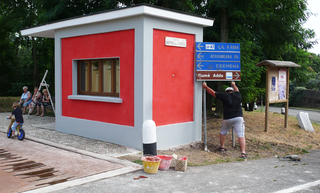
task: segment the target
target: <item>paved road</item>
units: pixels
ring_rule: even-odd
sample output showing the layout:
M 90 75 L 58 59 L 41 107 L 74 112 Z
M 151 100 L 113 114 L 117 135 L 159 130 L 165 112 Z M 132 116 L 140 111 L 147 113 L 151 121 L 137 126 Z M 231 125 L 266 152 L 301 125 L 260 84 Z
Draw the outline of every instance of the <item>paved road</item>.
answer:
M 75 193 L 96 192 L 125 193 L 133 192 L 160 193 L 168 192 L 175 193 L 195 193 L 199 192 L 204 193 L 208 192 L 217 193 L 273 193 L 287 193 L 291 192 L 308 193 L 312 192 L 316 193 L 320 193 L 320 172 L 319 168 L 320 162 L 320 151 L 314 151 L 307 155 L 302 155 L 302 161 L 298 162 L 290 161 L 281 161 L 276 158 L 249 161 L 243 162 L 227 163 L 215 165 L 196 167 L 188 167 L 186 172 L 182 172 L 171 169 L 167 171 L 160 171 L 156 174 L 146 174 L 142 171 L 140 171 L 119 176 L 58 191 L 54 193 Z M 149 177 L 145 179 L 134 180 L 134 178 L 142 175 Z
M 267 193 L 271 192 L 278 193 L 287 193 L 292 192 L 305 193 L 309 192 L 320 193 L 320 150 L 303 155 L 301 162 L 285 161 L 281 161 L 276 158 L 230 163 L 197 167 L 188 167 L 187 172 L 182 172 L 171 169 L 167 171 L 160 171 L 156 174 L 145 174 L 142 170 L 136 171 L 137 167 L 114 158 L 104 156 L 54 143 L 30 137 L 31 141 L 26 140 L 22 141 L 7 139 L 4 133 L 0 133 L 0 143 L 1 149 L 36 162 L 44 164 L 49 167 L 53 167 L 72 176 L 78 176 L 77 172 L 83 172 L 86 168 L 89 172 L 93 172 L 93 175 L 75 179 L 71 179 L 66 182 L 44 187 L 27 192 L 30 193 L 46 192 L 65 193 L 75 193 L 88 192 L 92 193 L 101 192 L 143 192 L 162 193 L 166 192 L 179 193 L 183 192 L 188 193 L 200 192 L 233 193 L 243 192 L 248 193 Z M 8 188 L 10 184 L 7 180 L 12 180 L 17 182 L 15 178 L 25 181 L 18 176 L 13 176 L 18 173 L 5 174 L 7 171 L 0 167 L 0 183 L 2 192 L 4 190 L 11 192 Z M 99 162 L 103 160 L 114 163 L 127 165 L 126 167 L 105 172 L 108 168 Z M 78 156 L 84 156 L 81 160 L 92 158 L 96 159 L 89 163 L 94 163 L 92 167 L 87 164 L 83 167 L 83 161 L 79 161 Z M 66 168 L 74 167 L 78 165 L 81 169 L 72 169 L 70 170 L 62 169 L 62 162 Z M 142 175 L 149 177 L 145 179 L 134 180 L 134 178 Z M 17 191 L 17 183 L 11 183 L 13 189 Z M 98 167 L 95 173 L 90 169 L 94 167 Z M 30 188 L 22 188 L 19 190 L 29 190 L 37 187 Z M 293 112 L 290 108 L 289 114 Z M 59 154 L 63 156 L 54 156 Z M 0 162 L 0 166 L 4 164 Z
M 309 116 L 309 118 L 311 122 L 320 123 L 320 111 L 315 111 L 303 109 L 291 108 L 289 108 L 289 116 L 293 116 L 296 117 L 299 112 L 304 111 L 302 112 L 307 112 Z M 269 107 L 269 112 L 276 112 L 281 113 L 281 107 Z
M 115 174 L 121 174 L 141 169 L 130 162 L 125 162 L 117 159 L 80 150 L 73 149 L 65 146 L 33 138 L 37 141 L 29 140 L 33 137 L 28 137 L 24 140 L 20 141 L 16 138 L 13 139 L 7 138 L 5 133 L 0 132 L 0 192 L 5 193 L 29 191 L 34 192 L 45 192 L 38 190 L 38 188 L 51 189 L 50 185 L 64 182 L 63 185 L 70 183 L 74 184 L 75 180 L 79 185 L 79 179 L 85 179 L 85 182 L 95 181 Z

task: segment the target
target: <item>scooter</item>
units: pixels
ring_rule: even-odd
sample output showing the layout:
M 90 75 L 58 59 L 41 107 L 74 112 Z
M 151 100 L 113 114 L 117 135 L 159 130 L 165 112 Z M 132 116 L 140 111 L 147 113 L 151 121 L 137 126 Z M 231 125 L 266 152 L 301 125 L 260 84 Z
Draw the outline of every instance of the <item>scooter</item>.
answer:
M 22 124 L 24 123 L 20 123 L 17 127 L 16 132 L 17 133 L 17 137 L 19 140 L 23 140 L 25 137 L 25 133 L 23 129 L 22 128 Z M 16 119 L 15 118 L 11 118 L 11 121 L 8 128 L 7 133 L 7 137 L 10 138 L 11 138 L 12 134 L 12 130 L 11 127 L 13 123 L 14 123 Z M 9 119 L 8 117 L 7 119 Z

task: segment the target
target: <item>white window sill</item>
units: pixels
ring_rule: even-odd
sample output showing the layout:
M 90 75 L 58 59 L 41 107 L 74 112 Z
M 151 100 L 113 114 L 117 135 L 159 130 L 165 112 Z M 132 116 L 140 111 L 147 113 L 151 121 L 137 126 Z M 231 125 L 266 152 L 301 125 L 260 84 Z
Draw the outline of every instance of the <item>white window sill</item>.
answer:
M 79 100 L 94 101 L 103 102 L 118 103 L 122 103 L 122 99 L 120 98 L 113 97 L 97 96 L 81 95 L 70 95 L 69 94 L 68 99 L 75 100 Z

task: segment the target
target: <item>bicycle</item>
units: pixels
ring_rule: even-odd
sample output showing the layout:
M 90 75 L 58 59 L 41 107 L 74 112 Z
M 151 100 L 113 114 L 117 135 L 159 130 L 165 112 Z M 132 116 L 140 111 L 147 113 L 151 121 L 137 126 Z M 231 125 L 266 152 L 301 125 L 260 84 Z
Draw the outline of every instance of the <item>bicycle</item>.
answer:
M 24 123 L 20 123 L 17 127 L 16 129 L 17 137 L 19 140 L 23 140 L 25 137 L 25 133 L 23 129 L 22 128 L 22 124 Z M 12 130 L 11 127 L 13 123 L 14 123 L 16 119 L 15 118 L 11 118 L 11 121 L 8 128 L 7 133 L 7 137 L 10 138 L 11 138 L 12 134 Z M 8 117 L 7 119 L 9 119 Z

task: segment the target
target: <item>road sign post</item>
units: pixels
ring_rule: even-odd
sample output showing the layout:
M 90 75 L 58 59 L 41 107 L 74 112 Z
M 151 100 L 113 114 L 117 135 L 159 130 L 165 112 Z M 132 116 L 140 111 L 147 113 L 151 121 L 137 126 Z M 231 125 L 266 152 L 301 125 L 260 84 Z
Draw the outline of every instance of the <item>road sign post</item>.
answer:
M 241 81 L 241 65 L 240 60 L 241 56 L 240 53 L 240 43 L 225 43 L 203 42 L 196 42 L 196 73 L 197 81 Z M 203 93 L 204 107 L 204 130 L 205 134 L 204 139 L 205 146 L 204 150 L 209 151 L 207 148 L 206 110 L 206 98 L 205 96 L 206 92 L 204 89 Z M 234 145 L 234 131 L 232 140 Z

